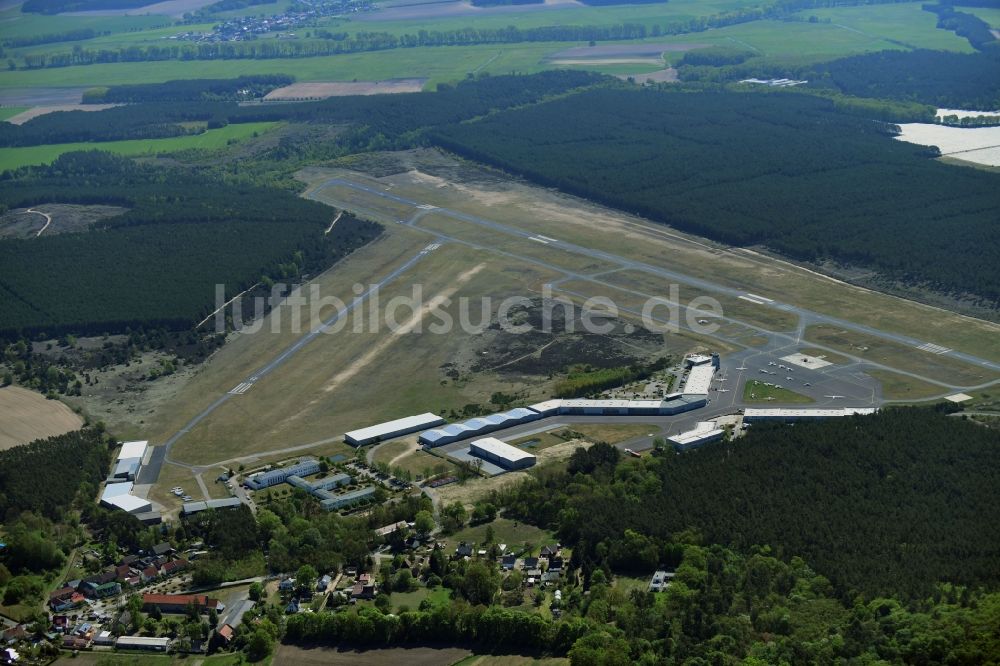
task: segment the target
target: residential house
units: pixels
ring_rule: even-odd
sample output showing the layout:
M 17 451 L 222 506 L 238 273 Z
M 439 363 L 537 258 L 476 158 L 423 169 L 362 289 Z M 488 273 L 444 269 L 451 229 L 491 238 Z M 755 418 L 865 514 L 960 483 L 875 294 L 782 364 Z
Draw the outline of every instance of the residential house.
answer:
M 26 640 L 31 636 L 23 624 L 19 624 L 5 630 L 2 635 L 4 644 L 9 645 Z
M 121 594 L 122 589 L 121 584 L 116 581 L 112 581 L 98 586 L 95 591 L 95 596 L 98 598 L 104 598 Z
M 68 635 L 63 638 L 63 648 L 69 650 L 81 650 L 89 648 L 90 644 L 90 640 L 86 638 L 72 635 Z
M 160 572 L 165 578 L 176 574 L 185 569 L 189 566 L 189 562 L 185 559 L 177 559 L 164 563 L 160 568 Z
M 3 663 L 8 664 L 13 664 L 17 662 L 20 658 L 19 653 L 15 649 L 11 648 L 5 648 L 0 654 L 0 659 Z
M 317 591 L 321 592 L 325 592 L 328 588 L 332 581 L 331 577 L 328 575 L 324 575 L 317 581 Z
M 674 576 L 674 573 L 662 570 L 658 570 L 653 575 L 648 587 L 649 591 L 654 592 L 658 592 L 664 590 L 669 585 L 670 581 Z
M 501 558 L 501 567 L 505 570 L 510 571 L 515 568 L 517 559 L 515 555 L 506 555 Z
M 227 644 L 231 642 L 234 636 L 234 628 L 228 624 L 225 624 L 217 630 L 217 635 Z
M 463 541 L 456 547 L 455 554 L 457 558 L 471 557 L 473 553 L 473 549 L 472 545 L 468 544 Z
M 535 557 L 526 557 L 523 561 L 523 568 L 526 570 L 533 570 L 539 568 L 539 558 Z
M 148 566 L 141 570 L 140 575 L 141 582 L 145 584 L 150 582 L 156 579 L 159 575 L 159 571 L 156 567 Z
M 548 571 L 559 571 L 563 568 L 564 564 L 564 559 L 560 556 L 553 556 L 549 558 L 549 562 Z
M 295 579 L 291 578 L 286 578 L 281 580 L 279 584 L 279 591 L 284 592 L 290 592 L 294 590 L 295 584 Z
M 560 555 L 561 548 L 559 544 L 543 546 L 540 552 L 540 557 L 546 559 Z
M 167 542 L 161 542 L 153 547 L 151 552 L 157 556 L 163 556 L 173 552 L 173 547 Z

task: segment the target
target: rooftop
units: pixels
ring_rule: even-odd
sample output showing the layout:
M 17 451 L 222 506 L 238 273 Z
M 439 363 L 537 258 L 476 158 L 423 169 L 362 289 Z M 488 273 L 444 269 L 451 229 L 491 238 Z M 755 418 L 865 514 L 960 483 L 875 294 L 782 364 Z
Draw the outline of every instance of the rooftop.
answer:
M 508 444 L 496 438 L 490 437 L 476 440 L 471 443 L 471 447 L 474 447 L 510 461 L 518 461 L 528 459 L 534 459 L 535 456 L 523 450 Z
M 402 418 L 370 426 L 345 433 L 345 437 L 359 441 L 391 435 L 405 430 L 414 431 L 435 426 L 444 423 L 444 419 L 430 412 Z

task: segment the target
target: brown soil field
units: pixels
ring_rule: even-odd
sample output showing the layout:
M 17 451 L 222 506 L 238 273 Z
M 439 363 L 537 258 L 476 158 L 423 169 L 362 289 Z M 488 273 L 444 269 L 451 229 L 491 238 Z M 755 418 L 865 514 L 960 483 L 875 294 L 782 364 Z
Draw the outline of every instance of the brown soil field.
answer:
M 63 105 L 37 106 L 20 113 L 7 119 L 7 122 L 16 125 L 20 125 L 25 123 L 34 118 L 51 113 L 61 111 L 98 111 L 118 106 L 117 104 L 67 104 Z
M 672 67 L 654 72 L 629 74 L 619 75 L 618 78 L 624 80 L 631 78 L 638 83 L 645 83 L 649 81 L 657 83 L 672 83 L 678 81 L 678 71 Z
M 427 647 L 374 649 L 362 651 L 326 647 L 308 648 L 280 644 L 272 660 L 273 666 L 297 665 L 308 666 L 312 664 L 362 666 L 391 666 L 395 664 L 405 664 L 409 666 L 449 666 L 472 655 L 471 651 L 461 648 L 433 648 Z
M 420 92 L 428 80 L 425 78 L 412 78 L 408 79 L 393 79 L 382 81 L 322 82 L 301 82 L 273 90 L 264 97 L 264 101 L 314 99 L 323 99 L 331 97 L 361 95 L 394 94 Z
M 0 451 L 38 439 L 63 434 L 80 428 L 83 424 L 82 419 L 62 402 L 47 399 L 38 393 L 14 386 L 0 388 Z

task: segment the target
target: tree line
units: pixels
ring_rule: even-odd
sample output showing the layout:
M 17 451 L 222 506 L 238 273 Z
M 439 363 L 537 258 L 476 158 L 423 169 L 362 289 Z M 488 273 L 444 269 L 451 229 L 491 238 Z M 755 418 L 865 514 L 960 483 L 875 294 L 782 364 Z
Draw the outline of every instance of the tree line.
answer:
M 869 417 L 855 417 L 789 426 L 756 425 L 740 440 L 709 445 L 685 455 L 665 451 L 649 460 L 616 464 L 616 456 L 601 456 L 598 446 L 574 455 L 567 471 L 536 475 L 536 479 L 492 500 L 514 517 L 557 531 L 562 543 L 573 548 L 573 558 L 588 576 L 601 567 L 608 572 L 642 572 L 681 563 L 676 541 L 683 534 L 697 534 L 708 543 L 722 543 L 741 552 L 752 552 L 759 544 L 769 544 L 778 559 L 800 556 L 829 580 L 839 598 L 894 596 L 906 601 L 926 598 L 939 583 L 996 589 L 1000 580 L 1000 509 L 988 500 L 997 482 L 1000 433 L 930 409 L 894 408 Z
M 144 326 L 186 330 L 215 308 L 215 284 L 224 284 L 230 296 L 257 283 L 272 281 L 297 281 L 301 275 L 321 271 L 378 235 L 380 226 L 345 214 L 330 233 L 324 233 L 333 213 L 326 206 L 302 199 L 287 191 L 245 183 L 224 181 L 191 171 L 141 166 L 125 158 L 92 151 L 64 154 L 49 166 L 25 168 L 0 181 L 0 202 L 8 208 L 27 207 L 45 202 L 122 204 L 131 210 L 119 216 L 100 221 L 95 229 L 82 233 L 52 235 L 31 240 L 11 239 L 0 241 L 0 336 L 115 333 Z M 58 286 L 53 281 L 52 267 L 57 266 Z

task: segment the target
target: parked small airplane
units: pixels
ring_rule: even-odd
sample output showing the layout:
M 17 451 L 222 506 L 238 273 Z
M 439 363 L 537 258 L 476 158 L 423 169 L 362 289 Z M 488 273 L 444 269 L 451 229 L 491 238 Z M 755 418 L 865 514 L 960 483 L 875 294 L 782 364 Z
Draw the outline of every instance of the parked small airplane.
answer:
M 846 397 L 842 395 L 827 395 L 823 397 L 825 397 L 831 399 L 840 399 Z

